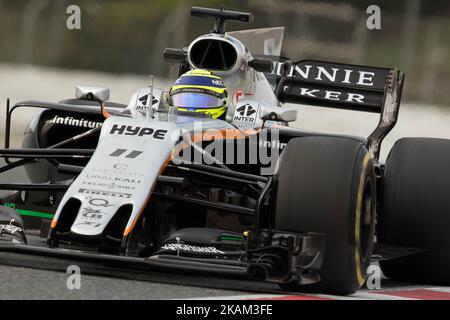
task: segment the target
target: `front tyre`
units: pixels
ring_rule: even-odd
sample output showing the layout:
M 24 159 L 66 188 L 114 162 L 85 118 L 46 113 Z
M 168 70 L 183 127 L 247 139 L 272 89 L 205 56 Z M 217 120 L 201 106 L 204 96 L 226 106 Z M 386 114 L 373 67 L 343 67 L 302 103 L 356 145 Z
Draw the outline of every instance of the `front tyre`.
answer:
M 303 290 L 342 294 L 350 294 L 356 292 L 366 281 L 366 270 L 370 263 L 373 245 L 376 205 L 376 184 L 373 159 L 364 144 L 360 141 L 348 138 L 319 136 L 297 138 L 290 140 L 282 157 L 277 181 L 276 216 L 276 229 L 294 232 L 311 232 L 324 233 L 326 237 L 326 246 L 324 258 L 320 271 L 321 281 L 315 285 L 302 286 L 296 282 L 281 285 L 282 289 L 299 291 Z

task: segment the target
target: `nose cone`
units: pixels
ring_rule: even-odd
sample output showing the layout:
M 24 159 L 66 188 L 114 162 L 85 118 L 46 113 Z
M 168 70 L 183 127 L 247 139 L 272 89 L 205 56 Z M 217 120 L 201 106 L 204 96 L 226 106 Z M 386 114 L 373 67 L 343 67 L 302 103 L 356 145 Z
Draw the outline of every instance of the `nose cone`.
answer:
M 101 235 L 109 222 L 114 215 L 118 209 L 117 207 L 112 205 L 108 207 L 100 206 L 95 206 L 88 204 L 82 204 L 79 210 L 77 217 L 73 224 L 71 228 L 71 232 L 78 235 L 89 236 L 94 236 Z

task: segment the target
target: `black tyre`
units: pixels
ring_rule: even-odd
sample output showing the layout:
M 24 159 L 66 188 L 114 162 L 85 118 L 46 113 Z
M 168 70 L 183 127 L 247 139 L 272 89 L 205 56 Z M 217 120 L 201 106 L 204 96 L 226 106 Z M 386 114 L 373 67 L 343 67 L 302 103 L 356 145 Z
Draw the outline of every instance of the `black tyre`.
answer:
M 0 225 L 2 225 L 0 229 L 0 242 L 5 241 L 9 241 L 19 243 L 26 244 L 27 242 L 26 236 L 24 230 L 25 229 L 23 221 L 21 217 L 17 211 L 11 208 L 0 206 Z M 12 229 L 11 231 L 10 227 L 14 228 L 17 230 Z
M 392 149 L 386 161 L 383 197 L 383 205 L 380 213 L 379 228 L 379 236 L 380 242 L 400 246 L 421 248 L 428 251 L 413 256 L 382 262 L 381 266 L 385 275 L 392 279 L 422 283 L 430 283 L 444 285 L 450 285 L 450 255 L 448 247 L 450 242 L 450 140 L 425 138 L 406 138 L 398 141 Z
M 14 220 L 16 225 L 22 227 L 20 228 L 24 228 L 24 223 L 22 218 L 18 212 L 14 209 L 8 207 L 0 206 L 0 223 L 3 224 L 8 224 L 13 220 Z
M 326 234 L 326 248 L 323 262 L 320 272 L 321 282 L 310 286 L 300 286 L 296 283 L 285 284 L 280 287 L 286 290 L 324 292 L 342 294 L 350 294 L 356 291 L 364 284 L 373 246 L 376 200 L 375 172 L 372 159 L 363 143 L 353 139 L 337 137 L 303 137 L 290 140 L 282 157 L 278 178 L 278 185 L 276 205 L 276 229 L 297 232 L 311 231 Z

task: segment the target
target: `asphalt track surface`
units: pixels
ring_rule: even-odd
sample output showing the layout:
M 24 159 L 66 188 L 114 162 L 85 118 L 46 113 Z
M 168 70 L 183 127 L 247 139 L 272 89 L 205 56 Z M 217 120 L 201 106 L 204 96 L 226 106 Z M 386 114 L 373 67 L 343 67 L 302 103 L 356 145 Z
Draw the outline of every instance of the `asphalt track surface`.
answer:
M 353 295 L 348 297 L 302 293 L 291 293 L 283 292 L 274 284 L 269 283 L 207 276 L 196 276 L 141 270 L 132 270 L 99 263 L 83 262 L 52 258 L 9 253 L 0 253 L 0 299 L 41 299 L 45 300 L 58 299 L 205 299 L 278 299 L 286 300 L 345 299 L 368 299 L 372 300 L 387 299 L 391 300 L 404 299 L 450 299 L 450 288 L 440 287 L 428 287 L 396 282 L 383 278 L 381 290 L 371 290 L 363 289 Z M 67 272 L 67 268 L 72 265 L 76 265 L 81 269 L 80 289 L 69 290 L 67 284 L 70 275 Z

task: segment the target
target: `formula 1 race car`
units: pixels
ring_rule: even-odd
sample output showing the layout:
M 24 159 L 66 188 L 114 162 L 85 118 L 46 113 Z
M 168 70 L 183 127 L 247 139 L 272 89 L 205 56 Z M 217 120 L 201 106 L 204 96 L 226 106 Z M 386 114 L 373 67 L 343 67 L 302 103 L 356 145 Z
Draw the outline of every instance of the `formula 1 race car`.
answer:
M 178 67 L 179 76 L 191 70 L 207 70 L 221 77 L 229 92 L 226 119 L 215 119 L 204 113 L 193 112 L 172 106 L 169 91 L 150 86 L 137 90 L 128 105 L 109 102 L 109 90 L 100 87 L 76 86 L 76 98 L 58 102 L 24 101 L 6 107 L 5 146 L 0 155 L 5 161 L 1 173 L 23 166 L 29 178 L 26 183 L 13 183 L 0 176 L 0 251 L 116 263 L 158 270 L 232 276 L 275 282 L 283 289 L 349 294 L 358 290 L 367 278 L 366 270 L 371 262 L 379 261 L 385 275 L 393 279 L 450 285 L 450 256 L 446 247 L 450 242 L 450 196 L 450 141 L 426 138 L 400 139 L 392 149 L 385 164 L 379 162 L 380 145 L 397 121 L 405 74 L 398 70 L 309 60 L 294 62 L 280 56 L 284 28 L 224 32 L 226 21 L 250 22 L 250 13 L 194 7 L 190 13 L 194 16 L 213 18 L 215 22 L 212 32 L 196 39 L 186 48 L 164 50 L 164 60 Z M 381 119 L 369 138 L 321 133 L 288 127 L 296 119 L 297 111 L 284 103 L 301 104 L 379 113 Z M 40 108 L 26 129 L 22 149 L 9 149 L 12 113 L 19 108 Z M 33 229 L 38 229 L 47 243 L 31 241 Z

